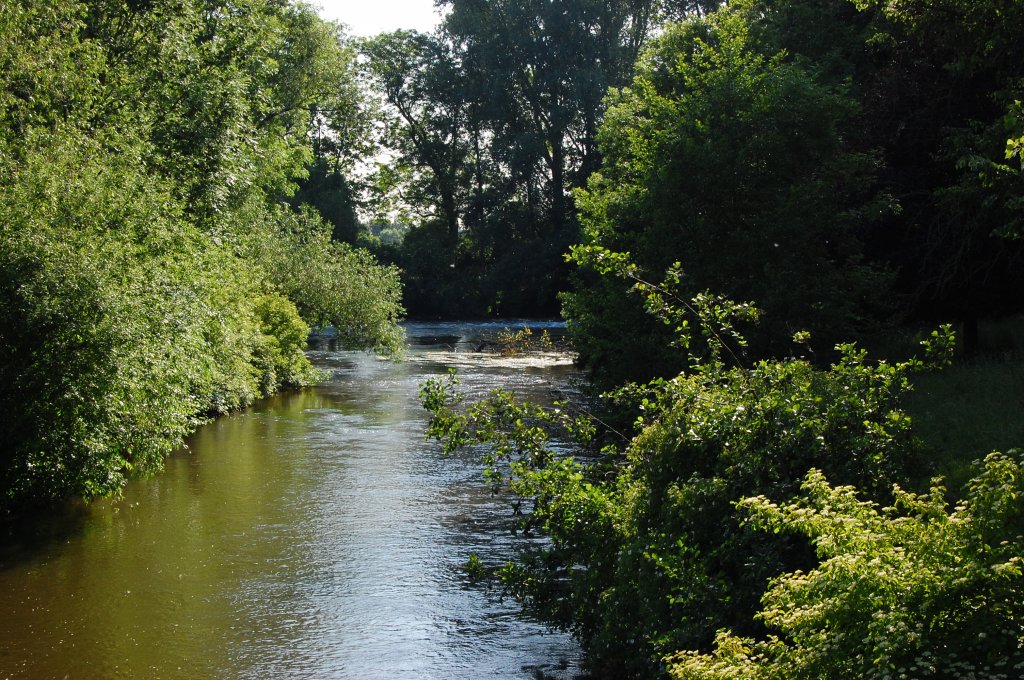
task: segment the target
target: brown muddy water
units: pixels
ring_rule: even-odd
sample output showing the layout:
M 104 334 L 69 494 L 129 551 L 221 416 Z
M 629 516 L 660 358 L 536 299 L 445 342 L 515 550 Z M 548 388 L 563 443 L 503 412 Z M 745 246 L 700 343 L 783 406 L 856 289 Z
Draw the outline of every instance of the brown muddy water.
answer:
M 498 563 L 512 555 L 509 502 L 486 491 L 478 463 L 469 455 L 446 458 L 422 437 L 427 416 L 418 403 L 418 386 L 457 365 L 466 388 L 481 393 L 499 384 L 542 399 L 568 386 L 575 374 L 568 356 L 554 352 L 507 358 L 475 350 L 509 324 L 409 324 L 410 350 L 403 364 L 384 362 L 362 353 L 332 351 L 326 342 L 310 357 L 332 377 L 320 386 L 272 399 L 203 427 L 155 478 L 131 482 L 122 500 L 99 502 L 38 523 L 23 537 L 0 547 L 0 678 L 336 678 L 381 679 L 576 678 L 581 654 L 571 637 L 520 617 L 517 603 L 466 579 L 462 567 L 474 551 L 487 563 Z

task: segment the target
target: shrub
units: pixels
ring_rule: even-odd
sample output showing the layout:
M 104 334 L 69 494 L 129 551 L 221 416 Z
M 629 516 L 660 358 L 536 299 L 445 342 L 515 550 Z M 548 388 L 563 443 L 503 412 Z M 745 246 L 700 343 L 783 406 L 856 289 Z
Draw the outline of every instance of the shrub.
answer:
M 753 616 L 770 578 L 784 571 L 813 566 L 813 553 L 807 543 L 788 536 L 767 536 L 745 526 L 733 503 L 756 493 L 784 497 L 795 494 L 808 469 L 818 468 L 844 483 L 855 484 L 880 501 L 918 460 L 909 419 L 899 408 L 917 361 L 871 364 L 855 346 L 841 346 L 841 360 L 825 371 L 802 360 L 763 361 L 750 368 L 726 368 L 717 349 L 684 375 L 625 391 L 640 407 L 639 431 L 621 454 L 610 448 L 596 459 L 582 449 L 566 451 L 566 434 L 585 444 L 593 438 L 595 426 L 562 403 L 550 408 L 518 403 L 509 392 L 499 391 L 465 409 L 453 382 L 434 381 L 424 386 L 424 403 L 432 413 L 430 434 L 444 441 L 447 449 L 482 445 L 491 480 L 519 497 L 520 530 L 542 533 L 550 542 L 529 551 L 501 572 L 507 586 L 537 614 L 579 633 L 594 663 L 615 673 L 645 677 L 664 670 L 663 656 L 678 649 L 710 649 L 716 629 L 730 627 L 751 635 L 761 631 Z M 665 288 L 638 283 L 649 307 L 684 331 L 694 318 L 713 346 L 729 335 L 728 318 L 748 311 L 742 306 L 702 296 L 680 307 Z M 940 333 L 931 342 L 940 349 L 949 346 Z
M 294 304 L 286 298 L 275 294 L 263 296 L 255 304 L 255 312 L 260 324 L 262 340 L 259 355 L 259 362 L 264 369 L 261 379 L 261 389 L 265 396 L 272 394 L 283 388 L 294 388 L 309 384 L 315 380 L 317 374 L 304 355 L 310 328 L 300 317 Z
M 854 487 L 830 485 L 818 469 L 808 473 L 798 500 L 779 506 L 762 496 L 744 499 L 739 506 L 751 527 L 772 532 L 797 532 L 811 538 L 821 562 L 815 569 L 784 574 L 773 581 L 758 616 L 774 634 L 757 641 L 720 630 L 713 654 L 683 653 L 670 659 L 673 678 L 953 678 L 1004 679 L 1020 677 L 1024 668 L 1024 590 L 1021 586 L 1024 548 L 1024 455 L 1019 451 L 987 455 L 981 473 L 971 481 L 966 499 L 950 511 L 938 479 L 929 492 L 918 495 L 895 488 L 895 502 L 886 508 L 858 498 Z

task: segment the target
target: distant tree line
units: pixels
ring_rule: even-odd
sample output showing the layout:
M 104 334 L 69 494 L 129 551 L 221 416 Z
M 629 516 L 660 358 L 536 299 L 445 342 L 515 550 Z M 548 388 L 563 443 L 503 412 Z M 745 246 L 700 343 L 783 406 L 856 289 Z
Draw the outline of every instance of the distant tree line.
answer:
M 650 377 L 663 360 L 666 374 L 676 368 L 660 348 L 669 340 L 616 285 L 576 271 L 563 260 L 568 246 L 581 241 L 629 249 L 637 263 L 655 274 L 678 258 L 692 284 L 756 302 L 765 312 L 758 329 L 750 333 L 752 351 L 778 355 L 793 329 L 810 329 L 814 350 L 827 353 L 835 341 L 905 321 L 956 320 L 968 350 L 976 345 L 978 319 L 1017 311 L 1022 268 L 1020 148 L 1007 158 L 1007 139 L 1020 137 L 1021 48 L 1012 28 L 1021 11 L 1017 2 L 960 3 L 786 2 L 707 2 L 637 1 L 491 2 L 443 0 L 444 20 L 433 34 L 397 31 L 357 43 L 372 135 L 365 137 L 369 168 L 340 170 L 324 185 L 332 151 L 326 148 L 312 182 L 331 187 L 323 208 L 345 240 L 374 242 L 364 223 L 397 224 L 405 238 L 377 250 L 405 271 L 407 305 L 414 315 L 565 315 L 576 330 L 583 360 L 613 381 L 620 376 Z
M 407 230 L 401 245 L 380 252 L 405 270 L 406 302 L 413 315 L 557 315 L 557 293 L 566 288 L 569 269 L 562 256 L 579 235 L 573 191 L 600 165 L 596 136 L 608 87 L 627 84 L 641 46 L 663 19 L 668 8 L 658 1 L 484 2 L 454 0 L 438 3 L 447 14 L 434 34 L 398 31 L 359 42 L 367 84 L 377 98 L 378 142 L 386 160 L 362 183 L 366 219 L 399 220 Z

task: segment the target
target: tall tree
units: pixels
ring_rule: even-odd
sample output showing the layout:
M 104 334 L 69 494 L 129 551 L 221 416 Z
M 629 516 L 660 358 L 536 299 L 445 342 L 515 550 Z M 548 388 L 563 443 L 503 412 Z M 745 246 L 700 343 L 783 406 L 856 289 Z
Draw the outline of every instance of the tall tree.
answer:
M 309 214 L 299 217 L 280 203 L 309 158 L 311 113 L 323 101 L 335 101 L 348 72 L 326 65 L 345 61 L 336 32 L 307 7 L 274 0 L 177 0 L 70 2 L 20 0 L 0 9 L 0 186 L 0 513 L 27 505 L 116 493 L 131 473 L 152 471 L 205 416 L 238 408 L 279 389 L 308 383 L 315 375 L 303 353 L 309 322 L 337 324 L 349 345 L 399 345 L 397 275 L 366 256 L 327 241 L 325 227 Z
M 447 0 L 451 8 L 443 29 L 458 41 L 465 53 L 463 60 L 474 65 L 490 83 L 487 94 L 499 98 L 480 109 L 494 138 L 494 146 L 509 150 L 500 156 L 511 174 L 523 183 L 539 183 L 549 223 L 557 230 L 572 216 L 572 205 L 565 193 L 597 168 L 595 136 L 607 87 L 623 83 L 648 32 L 656 5 L 652 2 L 598 2 L 594 0 L 575 0 L 571 2 L 481 2 L 477 0 Z M 526 198 L 533 203 L 542 199 L 530 186 Z
M 676 261 L 681 261 L 690 294 L 708 289 L 757 304 L 765 313 L 758 330 L 750 333 L 751 344 L 761 352 L 787 352 L 792 333 L 807 328 L 828 349 L 867 312 L 883 288 L 884 277 L 862 261 L 863 237 L 886 203 L 871 187 L 877 159 L 847 147 L 842 134 L 857 108 L 846 89 L 823 82 L 816 72 L 782 54 L 766 54 L 751 32 L 747 14 L 736 8 L 668 27 L 642 57 L 633 84 L 614 95 L 599 138 L 605 164 L 580 195 L 586 242 L 630 253 L 649 276 L 656 278 Z M 599 295 L 585 287 L 567 301 L 571 325 L 589 330 L 581 347 L 583 358 L 615 380 L 651 376 L 680 369 L 677 365 L 658 365 L 658 356 L 670 362 L 667 337 L 660 340 L 661 352 L 636 352 L 659 335 L 649 323 L 643 324 L 639 305 L 626 302 L 626 290 L 612 283 L 598 282 Z
M 595 139 L 608 86 L 625 83 L 638 50 L 651 31 L 662 4 L 653 1 L 489 2 L 450 0 L 447 18 L 437 34 L 429 36 L 401 32 L 377 37 L 363 45 L 373 80 L 392 114 L 384 126 L 396 159 L 380 173 L 390 187 L 400 187 L 407 204 L 415 206 L 423 224 L 411 234 L 404 251 L 409 272 L 437 254 L 428 222 L 435 220 L 443 227 L 447 262 L 433 271 L 435 297 L 452 281 L 451 291 L 473 291 L 474 302 L 455 306 L 497 313 L 554 313 L 556 292 L 564 287 L 567 270 L 561 257 L 578 232 L 571 192 L 600 164 Z
M 436 206 L 438 219 L 443 223 L 451 251 L 458 243 L 462 207 L 463 175 L 468 150 L 466 145 L 467 107 L 459 61 L 451 45 L 438 36 L 406 31 L 397 31 L 378 36 L 363 43 L 361 49 L 367 58 L 370 74 L 384 96 L 390 115 L 383 123 L 386 145 L 399 154 L 399 163 L 404 164 L 412 176 L 410 201 L 429 212 Z

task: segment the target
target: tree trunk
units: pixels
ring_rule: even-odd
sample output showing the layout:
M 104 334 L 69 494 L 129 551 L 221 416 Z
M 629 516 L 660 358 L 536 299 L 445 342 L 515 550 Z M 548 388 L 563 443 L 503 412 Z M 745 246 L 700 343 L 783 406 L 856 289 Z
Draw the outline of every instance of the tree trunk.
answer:
M 962 333 L 963 337 L 963 352 L 966 357 L 974 356 L 978 352 L 980 340 L 978 319 L 975 314 L 967 313 L 963 318 L 962 323 L 963 329 Z
M 560 135 L 553 135 L 551 140 L 552 150 L 551 158 L 552 184 L 552 222 L 556 229 L 561 227 L 565 222 L 566 209 L 564 175 L 564 167 L 565 163 L 563 141 Z
M 441 189 L 442 209 L 443 216 L 446 225 L 449 244 L 453 253 L 458 243 L 458 216 L 454 191 L 449 185 Z

